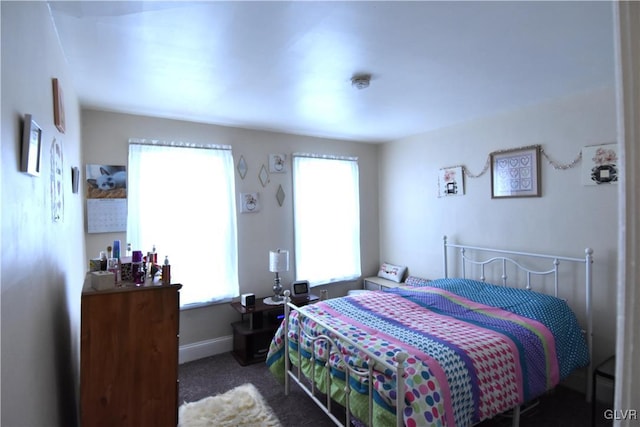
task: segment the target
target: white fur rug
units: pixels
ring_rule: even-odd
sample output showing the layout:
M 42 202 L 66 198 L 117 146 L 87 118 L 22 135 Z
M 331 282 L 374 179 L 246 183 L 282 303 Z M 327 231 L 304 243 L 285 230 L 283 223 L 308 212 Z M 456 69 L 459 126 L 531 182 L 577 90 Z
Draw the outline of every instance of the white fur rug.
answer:
M 205 398 L 197 402 L 185 403 L 179 407 L 179 422 L 178 427 L 233 427 L 240 426 L 281 427 L 280 422 L 257 389 L 251 384 L 243 384 L 223 394 Z

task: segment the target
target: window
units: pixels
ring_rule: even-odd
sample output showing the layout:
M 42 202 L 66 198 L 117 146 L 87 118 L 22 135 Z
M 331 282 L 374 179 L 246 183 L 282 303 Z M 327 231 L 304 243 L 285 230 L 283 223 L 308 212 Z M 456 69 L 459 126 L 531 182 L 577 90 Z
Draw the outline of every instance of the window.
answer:
M 143 140 L 130 140 L 129 161 L 127 242 L 131 242 L 133 250 L 141 250 L 145 255 L 155 244 L 160 264 L 168 255 L 171 266 L 171 283 L 181 283 L 181 307 L 195 306 L 205 303 L 225 300 L 239 295 L 237 259 L 237 238 L 233 157 L 230 148 L 224 147 L 165 144 Z
M 359 176 L 357 159 L 351 158 L 324 157 L 299 154 L 293 154 L 293 193 L 296 276 L 298 280 L 308 280 L 312 286 L 339 281 L 355 279 L 361 276 L 360 247 Z

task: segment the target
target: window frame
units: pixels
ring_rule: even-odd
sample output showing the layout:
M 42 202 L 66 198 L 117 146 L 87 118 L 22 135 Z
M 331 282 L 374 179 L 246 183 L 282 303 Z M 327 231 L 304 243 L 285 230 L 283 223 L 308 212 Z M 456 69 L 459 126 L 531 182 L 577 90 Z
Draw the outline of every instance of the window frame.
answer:
M 358 158 L 348 157 L 294 153 L 292 157 L 294 235 L 295 271 L 297 280 L 308 280 L 311 287 L 353 280 L 361 278 L 360 211 L 360 191 Z M 318 259 L 322 259 L 323 270 L 330 266 L 336 269 L 332 274 L 319 273 Z M 349 176 L 352 185 L 345 186 L 344 176 Z M 345 237 L 340 243 L 333 240 L 336 236 Z M 311 172 L 300 168 L 310 169 L 312 164 L 318 170 Z M 339 214 L 334 208 L 337 204 L 343 207 Z M 314 224 L 308 228 L 303 224 L 311 220 Z M 317 251 L 309 245 L 318 246 Z M 345 208 L 348 212 L 348 219 L 345 215 Z M 318 223 L 320 219 L 324 220 L 322 225 Z M 322 213 L 316 214 L 318 208 Z
M 172 283 L 182 283 L 180 306 L 181 310 L 228 302 L 239 295 L 238 264 L 238 240 L 235 192 L 235 166 L 230 146 L 168 142 L 131 138 L 129 144 L 127 240 L 145 253 L 155 244 L 158 248 L 158 264 L 163 262 L 165 254 L 169 256 L 172 274 Z M 166 160 L 171 166 L 163 166 L 157 159 L 142 166 L 133 156 L 141 155 L 136 150 L 163 156 L 169 153 Z M 203 272 L 201 257 L 207 254 L 223 273 L 214 277 Z M 203 179 L 211 183 L 205 186 L 197 185 L 198 197 L 190 197 L 184 188 L 193 188 L 195 179 L 199 185 Z M 192 291 L 194 282 L 201 286 L 211 286 L 201 294 Z M 183 224 L 175 227 L 176 233 L 168 234 L 169 228 L 161 224 L 175 224 L 177 220 Z M 185 228 L 189 223 L 198 223 L 198 229 L 186 233 Z M 189 159 L 181 171 L 176 166 L 177 159 Z M 172 214 L 166 211 L 167 202 L 174 204 L 177 208 Z M 219 237 L 219 245 L 211 245 L 211 241 L 202 237 L 207 236 L 214 240 Z M 218 288 L 221 276 L 226 285 L 221 293 Z M 149 241 L 149 231 L 144 228 L 153 227 L 153 242 Z M 147 227 L 147 222 L 137 222 L 142 218 L 151 218 L 148 224 L 156 223 Z M 209 197 L 202 197 L 202 186 Z M 197 239 L 187 238 L 188 234 L 197 235 Z M 221 205 L 229 209 L 217 212 Z M 187 203 L 194 203 L 190 209 L 185 207 Z M 175 247 L 185 248 L 176 253 Z M 173 174 L 167 174 L 166 170 L 174 170 Z M 203 212 L 195 212 L 200 205 Z M 203 224 L 210 225 L 202 230 Z M 170 190 L 173 195 L 167 195 Z

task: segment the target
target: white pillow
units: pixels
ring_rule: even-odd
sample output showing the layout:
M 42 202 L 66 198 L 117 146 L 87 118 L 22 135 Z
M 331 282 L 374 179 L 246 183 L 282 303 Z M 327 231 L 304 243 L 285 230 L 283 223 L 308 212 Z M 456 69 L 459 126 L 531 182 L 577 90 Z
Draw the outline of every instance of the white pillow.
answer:
M 400 266 L 392 264 L 385 262 L 380 267 L 378 273 L 378 277 L 380 277 L 399 283 L 402 281 L 404 275 L 407 268 L 406 266 Z

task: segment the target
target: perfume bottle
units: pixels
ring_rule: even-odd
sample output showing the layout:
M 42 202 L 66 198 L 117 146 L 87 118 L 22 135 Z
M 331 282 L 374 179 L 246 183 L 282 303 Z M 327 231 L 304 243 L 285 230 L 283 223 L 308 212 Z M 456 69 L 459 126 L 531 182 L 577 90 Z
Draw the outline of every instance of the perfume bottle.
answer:
M 149 278 L 153 279 L 154 275 L 157 270 L 157 256 L 155 243 L 152 247 L 152 251 L 147 253 L 146 266 L 146 268 Z
M 140 286 L 144 284 L 145 280 L 145 273 L 142 252 L 138 250 L 133 251 L 132 260 L 132 272 L 133 280 L 136 286 Z
M 170 266 L 168 256 L 165 256 L 164 262 L 162 268 L 162 284 L 165 285 L 169 285 L 170 283 Z
M 152 257 L 151 262 L 155 264 L 159 263 L 158 262 L 157 255 L 156 246 L 154 243 L 152 246 L 152 253 L 151 251 Z
M 113 248 L 112 257 L 118 259 L 122 258 L 121 257 L 121 244 L 120 240 L 114 240 L 113 244 Z
M 111 272 L 114 274 L 114 278 L 115 284 L 116 284 L 120 283 L 121 279 L 120 278 L 120 267 L 119 262 L 117 258 L 109 258 L 108 261 L 107 267 L 107 271 Z
M 100 270 L 102 271 L 106 271 L 108 262 L 107 256 L 105 251 L 100 251 Z

